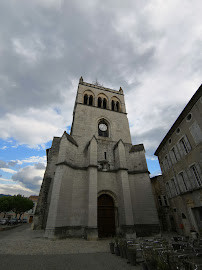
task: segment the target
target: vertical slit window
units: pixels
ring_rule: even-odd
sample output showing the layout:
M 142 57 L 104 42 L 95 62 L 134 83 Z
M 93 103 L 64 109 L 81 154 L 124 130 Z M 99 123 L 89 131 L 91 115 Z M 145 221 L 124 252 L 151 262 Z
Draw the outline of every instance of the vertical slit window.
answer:
M 106 161 L 107 158 L 107 154 L 108 153 L 104 152 L 104 157 Z

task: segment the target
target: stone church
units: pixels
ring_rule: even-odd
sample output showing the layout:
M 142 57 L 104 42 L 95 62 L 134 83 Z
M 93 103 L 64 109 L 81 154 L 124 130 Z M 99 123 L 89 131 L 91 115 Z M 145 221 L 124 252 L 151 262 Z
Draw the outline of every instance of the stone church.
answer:
M 152 192 L 145 156 L 144 144 L 132 145 L 124 98 L 123 90 L 116 91 L 96 84 L 91 84 L 83 81 L 82 76 L 79 82 L 73 114 L 73 119 L 70 135 L 65 131 L 62 137 L 54 137 L 51 148 L 47 150 L 47 166 L 42 184 L 34 221 L 34 229 L 45 229 L 45 237 L 83 237 L 90 240 L 105 237 L 110 237 L 118 234 L 143 236 L 159 232 L 159 223 Z

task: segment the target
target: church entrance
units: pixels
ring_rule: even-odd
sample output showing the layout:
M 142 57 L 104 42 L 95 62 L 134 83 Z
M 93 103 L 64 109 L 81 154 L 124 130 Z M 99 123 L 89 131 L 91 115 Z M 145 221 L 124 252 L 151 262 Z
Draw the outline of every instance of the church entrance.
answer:
M 105 237 L 111 237 L 115 235 L 115 211 L 113 198 L 109 195 L 105 194 L 103 194 L 98 197 L 98 237 L 102 238 Z

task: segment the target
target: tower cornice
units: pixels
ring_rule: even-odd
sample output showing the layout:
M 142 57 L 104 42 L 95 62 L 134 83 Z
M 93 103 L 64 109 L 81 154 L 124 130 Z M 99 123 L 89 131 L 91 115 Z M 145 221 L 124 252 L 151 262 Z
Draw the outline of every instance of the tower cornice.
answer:
M 116 90 L 108 88 L 102 86 L 89 83 L 85 82 L 81 80 L 79 81 L 79 85 L 82 85 L 91 87 L 97 89 L 106 91 L 114 93 L 120 95 L 124 95 L 123 92 L 122 88 L 120 86 L 120 90 Z

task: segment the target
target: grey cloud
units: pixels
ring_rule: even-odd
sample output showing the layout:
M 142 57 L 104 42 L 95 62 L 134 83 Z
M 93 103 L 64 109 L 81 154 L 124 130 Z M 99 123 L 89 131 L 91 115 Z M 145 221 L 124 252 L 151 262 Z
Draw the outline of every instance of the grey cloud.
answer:
M 62 7 L 61 10 L 53 9 L 48 9 L 38 6 L 31 2 L 31 7 L 26 4 L 26 1 L 22 1 L 21 4 L 0 3 L 1 11 L 0 16 L 2 37 L 0 39 L 3 43 L 0 70 L 2 75 L 0 79 L 3 86 L 1 101 L 1 111 L 2 115 L 9 111 L 22 111 L 30 107 L 44 107 L 56 104 L 63 104 L 64 87 L 69 92 L 71 85 L 71 81 L 76 78 L 78 80 L 81 75 L 89 81 L 97 78 L 107 86 L 119 88 L 120 84 L 127 89 L 126 73 L 131 74 L 137 74 L 151 65 L 155 50 L 153 46 L 140 53 L 136 50 L 133 41 L 126 36 L 120 33 L 114 28 L 117 18 L 116 14 L 113 9 L 109 9 L 105 6 L 99 9 L 97 4 L 92 9 L 88 10 L 80 8 L 80 3 L 76 1 L 69 2 Z M 36 60 L 29 61 L 24 54 L 15 51 L 14 40 L 20 42 L 27 54 L 31 53 L 36 55 Z M 140 30 L 140 32 L 137 37 L 146 42 L 146 39 Z M 121 7 L 117 6 L 118 12 L 121 12 Z M 145 22 L 144 29 L 149 26 Z
M 15 174 L 12 175 L 12 178 L 13 180 L 23 184 L 25 187 L 35 191 L 38 191 L 40 187 L 42 179 L 43 178 L 39 175 L 37 175 L 33 174 L 33 169 L 36 167 L 32 166 L 27 166 L 23 168 Z
M 44 164 L 42 163 L 37 163 L 33 166 L 35 166 L 35 168 L 41 170 L 46 168 Z
M 2 160 L 0 160 L 0 168 L 9 168 L 8 163 Z
M 13 167 L 18 164 L 18 161 L 9 161 L 8 164 L 9 167 Z

